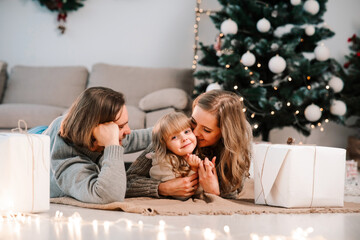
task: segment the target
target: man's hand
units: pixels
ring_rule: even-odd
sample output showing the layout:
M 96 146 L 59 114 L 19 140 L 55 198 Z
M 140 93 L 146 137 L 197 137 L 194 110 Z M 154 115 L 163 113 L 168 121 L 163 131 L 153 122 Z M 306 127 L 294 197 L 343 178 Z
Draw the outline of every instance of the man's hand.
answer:
M 112 145 L 120 145 L 119 140 L 119 128 L 117 124 L 113 122 L 107 122 L 109 123 L 100 124 L 96 127 L 95 127 L 93 131 L 93 135 L 96 140 L 95 144 L 100 147 L 106 147 Z

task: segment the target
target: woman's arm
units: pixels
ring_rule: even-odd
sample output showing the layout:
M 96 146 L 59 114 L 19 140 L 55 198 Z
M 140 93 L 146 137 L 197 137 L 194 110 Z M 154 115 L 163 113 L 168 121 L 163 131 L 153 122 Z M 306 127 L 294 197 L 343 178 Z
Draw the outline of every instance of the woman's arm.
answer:
M 154 197 L 159 198 L 158 187 L 161 181 L 154 179 L 150 178 L 149 172 L 152 165 L 152 160 L 147 158 L 144 156 L 154 150 L 150 144 L 144 151 L 136 160 L 136 161 L 132 163 L 126 173 L 127 175 L 127 186 L 126 197 Z
M 161 183 L 162 181 L 151 178 L 150 177 L 149 173 L 152 166 L 152 160 L 145 157 L 145 155 L 153 150 L 150 145 L 138 158 L 130 167 L 127 172 L 127 188 L 126 197 L 154 197 L 159 198 L 163 196 L 175 196 L 186 197 L 190 196 L 194 194 L 197 188 L 198 184 L 197 174 L 193 174 L 192 176 L 188 177 L 181 178 L 177 178 Z

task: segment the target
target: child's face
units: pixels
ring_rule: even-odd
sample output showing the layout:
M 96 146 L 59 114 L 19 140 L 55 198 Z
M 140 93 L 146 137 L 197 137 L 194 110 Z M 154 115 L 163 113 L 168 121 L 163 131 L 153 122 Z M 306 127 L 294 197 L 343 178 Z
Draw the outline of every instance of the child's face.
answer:
M 166 144 L 167 148 L 175 154 L 179 156 L 184 156 L 189 153 L 192 153 L 195 148 L 197 143 L 196 138 L 192 131 L 190 127 L 182 131 L 169 136 L 166 140 Z

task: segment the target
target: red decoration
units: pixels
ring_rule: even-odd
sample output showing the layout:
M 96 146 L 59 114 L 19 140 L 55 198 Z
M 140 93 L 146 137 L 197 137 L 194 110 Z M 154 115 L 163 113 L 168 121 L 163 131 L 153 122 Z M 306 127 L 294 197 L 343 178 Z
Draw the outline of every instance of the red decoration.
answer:
M 216 40 L 216 42 L 214 46 L 214 48 L 216 51 L 220 51 L 221 49 L 221 39 L 220 35 L 219 35 Z
M 57 18 L 58 24 L 59 22 L 58 29 L 60 30 L 61 34 L 64 34 L 66 29 L 65 24 L 67 17 L 67 12 L 71 11 L 75 11 L 79 8 L 83 6 L 83 2 L 86 0 L 37 0 L 40 4 L 46 7 L 51 11 L 59 12 L 58 13 Z
M 360 52 L 357 52 L 356 55 L 358 57 L 360 57 Z
M 344 68 L 348 68 L 350 64 L 350 62 L 347 62 L 344 64 Z
M 59 23 L 62 19 L 65 23 L 66 21 L 67 15 L 66 11 L 65 13 L 59 13 L 57 19 L 57 20 Z
M 355 41 L 356 37 L 356 34 L 353 34 L 352 37 L 348 38 L 348 40 L 346 41 L 350 42 Z

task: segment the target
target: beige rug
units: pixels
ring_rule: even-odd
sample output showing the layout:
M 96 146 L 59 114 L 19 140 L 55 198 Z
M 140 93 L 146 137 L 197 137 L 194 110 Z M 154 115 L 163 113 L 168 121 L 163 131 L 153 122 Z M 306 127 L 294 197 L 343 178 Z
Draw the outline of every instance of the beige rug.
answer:
M 51 203 L 71 205 L 79 207 L 106 210 L 117 210 L 132 213 L 138 213 L 146 215 L 187 215 L 191 214 L 218 215 L 245 214 L 243 215 L 269 213 L 279 214 L 297 214 L 320 213 L 360 213 L 360 203 L 353 203 L 345 202 L 342 208 L 335 207 L 317 208 L 301 208 L 291 209 L 259 205 L 254 204 L 253 181 L 250 180 L 246 182 L 244 189 L 239 195 L 240 199 L 238 200 L 228 200 L 214 195 L 208 194 L 204 200 L 196 199 L 191 199 L 184 201 L 169 199 L 139 198 L 126 198 L 124 202 L 115 202 L 107 204 L 94 204 L 84 203 L 68 197 L 60 198 L 52 198 Z

